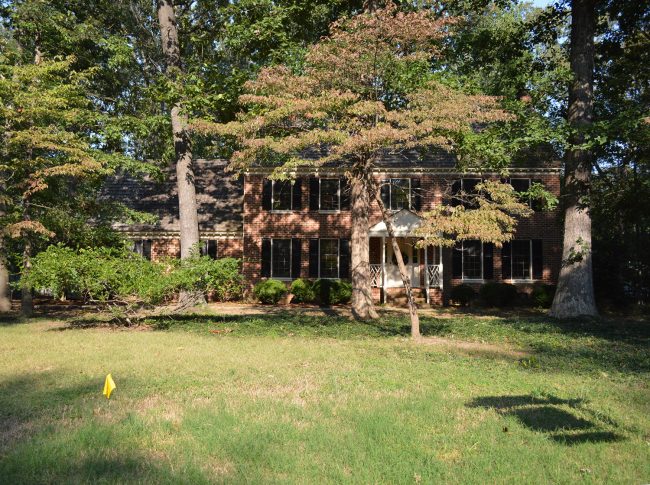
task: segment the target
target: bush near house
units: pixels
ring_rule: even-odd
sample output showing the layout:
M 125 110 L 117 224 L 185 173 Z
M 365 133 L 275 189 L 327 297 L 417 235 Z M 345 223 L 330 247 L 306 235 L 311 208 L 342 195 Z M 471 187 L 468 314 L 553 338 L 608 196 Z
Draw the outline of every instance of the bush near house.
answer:
M 258 283 L 254 288 L 253 292 L 255 297 L 263 304 L 277 304 L 288 292 L 286 285 L 281 281 L 272 279 L 268 279 Z
M 50 247 L 33 258 L 31 271 L 26 277 L 30 286 L 37 291 L 50 291 L 55 298 L 79 298 L 86 301 L 128 300 L 132 303 L 156 304 L 172 298 L 181 291 L 197 291 L 211 294 L 216 300 L 230 300 L 242 297 L 243 279 L 240 273 L 240 261 L 231 257 L 216 260 L 206 257 L 196 256 L 183 260 L 172 259 L 152 262 L 124 248 L 93 248 L 76 250 L 60 245 Z
M 347 303 L 351 300 L 352 292 L 352 285 L 348 282 L 339 280 L 319 279 L 314 282 L 313 287 L 313 292 L 315 295 L 315 300 L 318 304 L 323 305 L 340 304 Z
M 516 302 L 518 295 L 516 287 L 514 285 L 506 283 L 489 282 L 482 285 L 479 291 L 480 298 L 483 304 L 490 307 L 495 307 L 499 308 L 512 305 Z
M 554 285 L 552 285 L 541 283 L 536 283 L 533 288 L 531 295 L 531 298 L 533 305 L 545 308 L 550 308 L 553 300 L 556 288 Z
M 301 279 L 295 279 L 291 285 L 290 290 L 293 297 L 291 301 L 295 303 L 314 303 L 316 296 L 313 289 L 314 284 L 311 280 Z
M 470 302 L 476 298 L 476 291 L 470 286 L 466 284 L 460 284 L 453 287 L 450 294 L 450 298 L 452 302 L 457 304 L 461 306 L 466 306 L 470 304 Z

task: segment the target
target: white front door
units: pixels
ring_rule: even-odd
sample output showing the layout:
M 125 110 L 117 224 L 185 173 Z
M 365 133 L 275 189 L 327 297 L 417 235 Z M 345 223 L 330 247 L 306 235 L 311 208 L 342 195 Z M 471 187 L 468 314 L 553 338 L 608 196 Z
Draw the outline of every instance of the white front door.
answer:
M 398 238 L 398 242 L 411 282 L 412 287 L 420 287 L 420 281 L 419 250 L 413 247 L 413 240 L 401 238 Z M 393 250 L 392 243 L 388 237 L 386 243 L 386 288 L 403 287 L 403 285 L 396 259 Z

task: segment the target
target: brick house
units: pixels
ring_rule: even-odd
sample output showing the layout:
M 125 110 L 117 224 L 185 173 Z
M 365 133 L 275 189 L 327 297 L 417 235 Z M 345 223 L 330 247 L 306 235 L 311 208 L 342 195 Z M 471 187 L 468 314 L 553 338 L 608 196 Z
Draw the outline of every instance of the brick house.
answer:
M 349 278 L 351 224 L 349 194 L 346 180 L 341 169 L 323 167 L 315 171 L 296 171 L 294 182 L 269 180 L 269 171 L 259 167 L 238 178 L 226 173 L 224 161 L 196 160 L 196 172 L 200 230 L 204 253 L 216 257 L 236 256 L 243 259 L 243 273 L 251 286 L 265 277 L 289 282 L 297 278 Z M 455 248 L 428 247 L 426 251 L 415 247 L 415 231 L 421 219 L 419 215 L 437 204 L 454 203 L 449 195 L 461 188 L 468 192 L 482 178 L 498 177 L 494 174 L 459 173 L 449 155 L 438 154 L 425 157 L 387 157 L 376 164 L 374 176 L 381 184 L 383 201 L 392 211 L 398 238 L 416 295 L 423 302 L 441 304 L 447 301 L 450 288 L 463 282 L 478 287 L 486 281 L 504 281 L 516 284 L 520 291 L 529 291 L 536 282 L 555 283 L 559 272 L 561 252 L 561 226 L 557 211 L 535 211 L 533 216 L 520 222 L 514 240 L 500 248 L 478 241 L 466 241 Z M 109 188 L 110 196 L 126 202 L 135 209 L 153 213 L 159 220 L 157 224 L 119 227 L 134 241 L 134 249 L 147 257 L 176 256 L 180 253 L 178 238 L 178 212 L 174 188 L 175 182 L 171 173 L 168 183 L 160 184 L 147 180 L 136 182 L 126 177 L 114 181 Z M 390 302 L 403 295 L 403 287 L 379 209 L 373 204 L 369 232 L 370 258 L 373 293 L 378 302 Z M 557 164 L 533 162 L 510 169 L 510 182 L 517 191 L 524 191 L 534 182 L 541 182 L 558 197 L 560 189 L 560 170 Z

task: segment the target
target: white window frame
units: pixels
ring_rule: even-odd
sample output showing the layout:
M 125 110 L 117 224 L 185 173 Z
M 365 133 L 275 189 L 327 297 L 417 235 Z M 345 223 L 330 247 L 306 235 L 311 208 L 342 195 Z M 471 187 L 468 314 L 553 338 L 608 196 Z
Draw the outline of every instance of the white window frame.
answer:
M 147 238 L 138 238 L 133 240 L 133 247 L 132 252 L 150 261 L 153 260 L 153 239 Z M 150 241 L 150 251 L 149 258 L 146 257 L 144 253 L 144 245 L 145 241 Z M 140 247 L 138 251 L 137 247 L 138 243 L 140 243 Z
M 404 209 L 393 209 L 393 203 L 392 205 L 393 196 L 392 191 L 393 185 L 393 181 L 404 180 L 408 180 L 408 202 L 406 210 L 411 210 L 412 204 L 412 178 L 408 177 L 400 177 L 396 178 L 389 178 L 389 210 L 397 212 Z
M 288 182 L 286 181 L 282 181 L 272 180 L 271 201 L 271 212 L 276 213 L 287 213 L 294 212 L 293 204 L 293 200 L 294 184 L 289 182 L 290 188 L 290 209 L 274 209 L 274 205 L 275 187 L 276 182 Z M 282 239 L 281 237 L 277 239 Z
M 340 279 L 340 238 L 319 238 L 318 257 L 318 278 L 321 279 L 335 280 Z M 337 277 L 321 277 L 321 241 L 326 240 L 330 241 L 335 240 L 337 241 Z
M 529 283 L 534 280 L 533 275 L 533 258 L 532 239 L 512 239 L 510 247 L 510 273 L 511 277 L 505 281 L 509 281 L 513 283 Z M 530 278 L 527 279 L 523 278 L 513 278 L 513 247 L 512 243 L 516 241 L 528 241 L 529 245 L 529 270 Z
M 319 178 L 319 197 L 318 201 L 319 213 L 341 213 L 341 178 L 331 178 L 325 177 L 323 178 Z M 322 192 L 321 183 L 324 179 L 329 181 L 334 180 L 338 181 L 337 197 L 338 203 L 338 209 L 330 210 L 332 209 L 321 209 L 322 204 L 321 203 L 321 196 Z
M 485 281 L 484 276 L 484 245 L 483 241 L 478 240 L 480 244 L 480 254 L 481 274 L 481 278 L 466 278 L 464 271 L 464 256 L 465 254 L 464 245 L 466 241 L 461 241 L 461 280 L 465 281 L 474 282 L 481 282 Z
M 279 280 L 284 281 L 288 281 L 293 279 L 292 271 L 293 261 L 293 256 L 292 252 L 293 246 L 291 238 L 271 238 L 270 272 L 270 278 Z M 289 277 L 283 276 L 281 277 L 273 275 L 274 265 L 273 266 L 274 250 L 274 242 L 275 240 L 289 241 L 289 263 L 290 261 L 289 269 Z
M 218 239 L 213 238 L 209 238 L 207 239 L 200 239 L 201 247 L 201 248 L 200 252 L 201 256 L 208 256 L 208 250 L 209 242 L 214 240 L 216 255 L 214 259 L 218 259 L 219 257 L 219 250 Z

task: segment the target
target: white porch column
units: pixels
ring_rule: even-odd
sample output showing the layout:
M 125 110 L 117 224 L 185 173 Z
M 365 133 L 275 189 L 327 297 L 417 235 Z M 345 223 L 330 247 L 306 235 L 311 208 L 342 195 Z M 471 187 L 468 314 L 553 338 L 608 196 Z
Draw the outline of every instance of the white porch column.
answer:
M 439 249 L 439 273 L 440 283 L 439 287 L 442 292 L 444 282 L 443 263 L 442 251 L 442 247 L 440 244 Z
M 382 280 L 381 295 L 381 302 L 386 304 L 386 271 L 385 267 L 386 259 L 386 243 L 385 238 L 383 235 L 381 239 L 382 247 L 382 252 L 381 275 Z
M 426 294 L 425 295 L 426 303 L 429 304 L 430 302 L 429 287 L 430 281 L 429 283 L 428 262 L 428 248 L 426 245 L 424 248 L 424 258 L 425 280 L 425 290 Z

